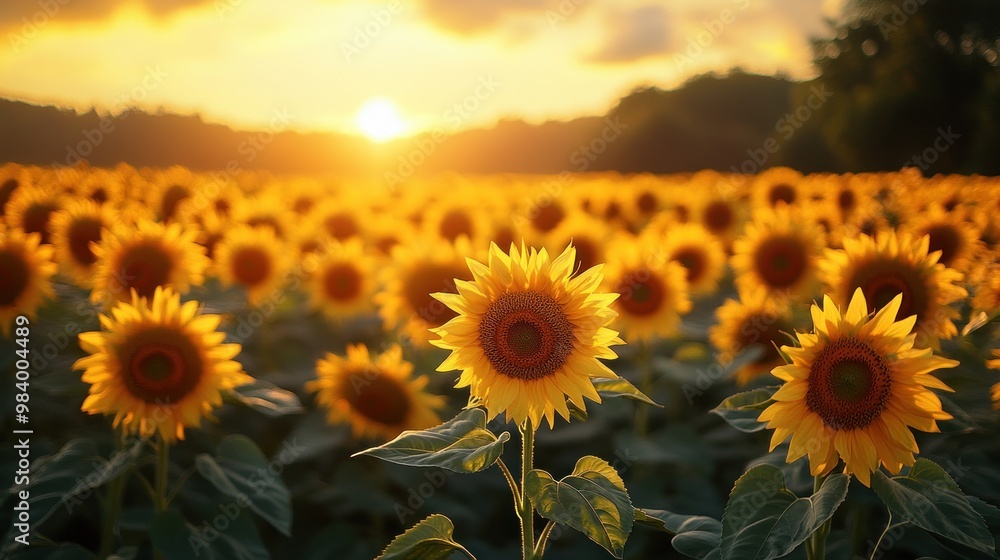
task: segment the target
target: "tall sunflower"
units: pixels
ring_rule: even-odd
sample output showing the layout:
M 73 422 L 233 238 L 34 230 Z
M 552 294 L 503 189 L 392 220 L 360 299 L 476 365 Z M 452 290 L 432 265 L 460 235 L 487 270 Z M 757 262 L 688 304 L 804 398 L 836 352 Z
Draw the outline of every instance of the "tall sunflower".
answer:
M 936 345 L 939 339 L 949 339 L 958 333 L 952 320 L 959 317 L 959 311 L 952 306 L 966 297 L 967 291 L 961 286 L 962 274 L 939 263 L 936 254 L 930 253 L 928 236 L 917 239 L 903 233 L 898 235 L 891 230 L 875 237 L 863 236 L 852 239 L 844 238 L 842 250 L 828 250 L 820 264 L 821 276 L 830 289 L 834 301 L 840 305 L 845 305 L 855 290 L 861 288 L 869 304 L 869 312 L 874 312 L 898 295 L 903 295 L 900 311 L 904 316 L 915 316 L 918 346 Z
M 110 210 L 88 199 L 76 199 L 67 203 L 64 209 L 57 212 L 52 219 L 53 244 L 59 261 L 63 269 L 77 285 L 84 287 L 92 287 L 97 258 L 92 246 L 100 243 L 102 231 L 112 223 Z
M 757 213 L 753 222 L 748 225 L 744 236 L 736 241 L 731 263 L 737 275 L 736 283 L 741 292 L 763 286 L 770 294 L 795 300 L 807 299 L 814 294 L 817 262 L 824 246 L 824 232 L 809 216 L 781 204 L 776 210 L 765 209 Z
M 413 378 L 413 365 L 403 359 L 400 345 L 394 345 L 373 359 L 364 344 L 347 346 L 346 358 L 330 353 L 316 363 L 317 379 L 306 383 L 306 391 L 317 392 L 317 402 L 326 408 L 328 421 L 332 424 L 347 422 L 357 437 L 368 436 L 390 440 L 405 430 L 417 430 L 435 426 L 441 422 L 435 410 L 442 408 L 445 402 L 443 397 L 426 393 L 424 390 L 429 380 L 425 374 Z
M 217 273 L 224 284 L 241 286 L 246 289 L 247 299 L 251 305 L 257 305 L 281 286 L 285 279 L 288 267 L 287 251 L 271 228 L 240 225 L 228 232 L 219 243 L 214 252 Z
M 947 211 L 936 203 L 930 205 L 926 211 L 914 216 L 907 222 L 906 229 L 916 237 L 927 235 L 929 239 L 929 252 L 941 251 L 937 262 L 967 275 L 985 250 L 983 242 L 979 239 L 980 233 L 974 224 L 965 219 L 965 212 Z
M 57 269 L 52 259 L 53 250 L 51 246 L 41 244 L 40 235 L 36 233 L 26 234 L 16 229 L 8 229 L 0 223 L 0 293 L 0 331 L 4 336 L 8 336 L 15 317 L 21 314 L 32 317 L 43 300 L 53 295 L 50 279 Z
M 64 198 L 58 189 L 33 185 L 24 185 L 14 191 L 6 205 L 4 215 L 7 225 L 13 228 L 17 228 L 28 234 L 36 233 L 40 235 L 42 244 L 51 244 L 51 217 L 62 206 Z
M 661 250 L 669 260 L 676 261 L 684 267 L 686 280 L 692 294 L 702 295 L 711 294 L 716 290 L 719 280 L 725 271 L 726 255 L 722 243 L 704 227 L 694 222 L 671 227 L 663 232 Z
M 735 360 L 741 353 L 755 348 L 761 352 L 759 357 L 736 372 L 737 384 L 744 385 L 777 366 L 785 363 L 777 347 L 789 341 L 785 333 L 793 332 L 791 310 L 787 300 L 768 297 L 765 289 L 755 289 L 741 295 L 740 300 L 729 299 L 716 310 L 717 324 L 710 329 L 709 336 L 711 342 L 718 351 L 720 363 L 728 364 Z
M 102 331 L 80 333 L 80 346 L 89 354 L 75 362 L 74 369 L 83 370 L 82 379 L 91 385 L 81 409 L 91 414 L 115 414 L 114 427 L 121 425 L 124 432 L 148 437 L 158 433 L 166 442 L 184 438 L 184 427 L 198 427 L 203 417 L 211 417 L 211 410 L 221 404 L 221 392 L 254 381 L 233 358 L 240 352 L 240 344 L 224 344 L 225 333 L 215 331 L 221 321 L 218 315 L 201 315 L 196 300 L 181 304 L 179 294 L 168 288 L 156 287 L 152 298 L 141 298 L 133 292 L 132 303 L 119 302 L 109 315 L 101 316 Z
M 371 296 L 375 288 L 374 275 L 374 265 L 370 257 L 366 255 L 361 239 L 353 237 L 344 243 L 332 242 L 316 264 L 316 268 L 312 271 L 308 282 L 312 305 L 333 318 L 340 318 L 359 314 L 371 309 Z
M 772 374 L 785 382 L 772 397 L 773 402 L 758 418 L 773 430 L 771 450 L 791 436 L 787 459 L 790 463 L 808 454 L 811 473 L 815 476 L 830 473 L 842 458 L 846 465 L 845 472 L 852 473 L 867 487 L 870 483 L 870 476 L 881 464 L 893 474 L 898 474 L 903 465 L 912 465 L 918 448 L 909 427 L 925 431 L 938 431 L 937 421 L 952 418 L 942 408 L 941 401 L 929 388 L 951 391 L 949 387 L 930 374 L 934 370 L 958 366 L 957 361 L 933 355 L 932 350 L 914 348 L 915 335 L 911 333 L 916 317 L 895 321 L 903 298 L 898 295 L 872 317 L 862 289 L 857 289 L 844 313 L 826 295 L 822 309 L 817 305 L 811 306 L 814 334 L 796 333 L 801 347 L 783 346 L 782 350 L 790 357 L 792 363 L 774 368 Z
M 544 416 L 553 427 L 555 412 L 569 420 L 568 398 L 578 407 L 585 407 L 584 397 L 599 403 L 600 399 L 590 379 L 596 377 L 617 378 L 616 374 L 598 360 L 618 357 L 609 347 L 623 342 L 615 331 L 607 327 L 617 314 L 609 307 L 618 294 L 595 292 L 602 280 L 600 265 L 574 276 L 575 250 L 570 246 L 553 260 L 545 250 L 511 247 L 509 255 L 492 243 L 487 265 L 468 258 L 473 281 L 457 281 L 458 294 L 438 293 L 434 296 L 459 315 L 432 332 L 441 337 L 431 343 L 453 353 L 439 366 L 438 371 L 462 370 L 456 387 L 469 387 L 474 402 L 485 404 L 491 419 L 502 412 L 520 426 L 528 420 L 536 427 Z

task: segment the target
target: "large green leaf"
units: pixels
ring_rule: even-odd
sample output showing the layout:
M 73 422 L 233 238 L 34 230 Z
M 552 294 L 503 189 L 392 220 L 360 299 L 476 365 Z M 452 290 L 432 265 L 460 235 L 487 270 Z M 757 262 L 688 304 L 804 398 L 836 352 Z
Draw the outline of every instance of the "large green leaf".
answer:
M 223 439 L 217 448 L 217 457 L 202 453 L 195 458 L 195 466 L 199 473 L 225 495 L 232 499 L 234 504 L 240 508 L 248 507 L 285 535 L 290 537 L 292 518 L 291 499 L 290 494 L 280 474 L 282 468 L 294 459 L 294 449 L 287 446 L 270 462 L 252 440 L 242 435 L 230 435 Z
M 460 551 L 471 557 L 465 549 L 453 539 L 454 525 L 448 517 L 438 514 L 433 514 L 398 536 L 390 543 L 376 560 L 444 560 L 450 557 L 453 552 Z
M 369 455 L 394 463 L 411 466 L 438 467 L 461 473 L 472 473 L 480 471 L 494 464 L 503 452 L 503 445 L 511 436 L 505 431 L 498 437 L 486 428 L 486 413 L 480 408 L 471 408 L 463 411 L 454 418 L 434 428 L 418 431 L 407 431 L 385 444 L 359 452 L 353 455 Z
M 177 510 L 169 510 L 155 515 L 150 530 L 150 537 L 154 548 L 161 553 L 165 560 L 179 560 L 195 558 L 246 560 L 270 560 L 270 555 L 262 542 L 251 517 L 238 511 L 232 512 L 223 508 L 223 513 L 217 515 L 197 526 L 190 523 Z
M 658 404 L 623 377 L 616 378 L 593 378 L 592 382 L 599 395 L 603 398 L 626 398 L 636 400 L 653 406 L 662 407 L 662 405 Z
M 300 401 L 295 394 L 263 380 L 258 379 L 253 383 L 234 388 L 229 391 L 229 395 L 236 401 L 241 403 L 270 417 L 278 417 L 290 414 L 297 414 L 305 411 Z
M 737 480 L 724 513 L 722 523 L 721 555 L 724 560 L 767 560 L 784 556 L 790 553 L 831 517 L 847 495 L 849 477 L 842 474 L 835 474 L 828 477 L 819 491 L 809 498 L 799 498 L 786 488 L 783 472 L 776 466 L 764 464 L 753 467 Z
M 735 394 L 727 398 L 715 408 L 710 411 L 720 416 L 728 423 L 739 430 L 749 433 L 759 431 L 765 428 L 765 424 L 758 420 L 759 415 L 770 403 L 770 399 L 779 387 L 775 386 L 769 386 Z
M 601 458 L 586 456 L 578 460 L 572 474 L 556 482 L 548 472 L 540 470 L 531 470 L 525 478 L 525 489 L 534 507 L 542 517 L 571 527 L 581 532 L 618 558 L 622 558 L 624 546 L 632 528 L 635 512 L 623 482 L 613 467 Z
M 194 556 L 211 560 L 216 557 L 211 547 L 202 548 L 199 540 L 199 536 L 196 529 L 188 523 L 180 513 L 174 510 L 168 510 L 156 515 L 150 529 L 150 536 L 154 549 L 161 554 L 165 560 L 185 560 Z
M 654 529 L 675 535 L 671 543 L 678 552 L 697 559 L 715 558 L 719 556 L 719 546 L 721 539 L 722 525 L 719 520 L 705 516 L 679 514 L 663 510 L 640 509 L 636 510 L 636 522 Z
M 871 487 L 888 508 L 895 520 L 909 522 L 925 530 L 950 539 L 974 549 L 995 555 L 995 542 L 984 520 L 947 472 L 934 462 L 923 458 L 917 460 L 906 476 L 888 477 L 879 470 L 872 474 Z

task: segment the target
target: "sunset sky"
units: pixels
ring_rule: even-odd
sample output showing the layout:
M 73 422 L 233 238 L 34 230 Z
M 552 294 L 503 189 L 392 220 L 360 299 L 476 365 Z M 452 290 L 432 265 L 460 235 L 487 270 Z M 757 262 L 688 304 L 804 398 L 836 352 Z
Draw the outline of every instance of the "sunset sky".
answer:
M 639 85 L 676 86 L 694 74 L 740 66 L 755 73 L 783 73 L 793 78 L 811 78 L 809 38 L 825 33 L 824 18 L 835 16 L 843 0 L 509 0 L 418 0 L 391 2 L 352 0 L 87 0 L 6 0 L 0 4 L 0 96 L 85 110 L 117 111 L 129 105 L 184 114 L 201 113 L 206 120 L 243 128 L 267 127 L 277 111 L 291 114 L 291 128 L 312 131 L 369 132 L 369 136 L 391 136 L 439 127 L 449 130 L 493 125 L 500 118 L 522 118 L 532 122 L 604 113 L 617 99 Z

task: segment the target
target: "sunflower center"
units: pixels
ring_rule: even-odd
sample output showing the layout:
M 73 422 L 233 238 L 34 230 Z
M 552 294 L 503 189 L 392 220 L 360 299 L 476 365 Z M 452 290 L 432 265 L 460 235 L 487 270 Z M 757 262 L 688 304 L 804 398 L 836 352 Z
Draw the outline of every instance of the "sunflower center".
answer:
M 468 269 L 457 265 L 441 264 L 431 264 L 422 266 L 416 269 L 409 275 L 404 284 L 403 293 L 406 300 L 419 317 L 432 326 L 439 326 L 456 316 L 455 312 L 429 294 L 437 292 L 456 293 L 455 279 L 468 279 Z
M 122 256 L 120 263 L 121 279 L 126 292 L 134 288 L 140 297 L 152 297 L 157 286 L 165 285 L 169 280 L 170 273 L 173 267 L 173 261 L 169 253 L 157 245 L 143 245 L 134 246 Z
M 860 264 L 848 284 L 850 291 L 860 286 L 869 305 L 868 312 L 875 313 L 898 295 L 902 293 L 902 300 L 897 317 L 905 318 L 916 314 L 919 323 L 928 311 L 929 294 L 927 286 L 919 271 L 898 261 L 882 259 Z
M 772 186 L 769 192 L 769 201 L 772 206 L 774 206 L 779 202 L 783 202 L 787 204 L 793 204 L 796 198 L 796 190 L 790 185 L 782 183 Z
M 175 214 L 181 202 L 190 197 L 190 193 L 187 188 L 181 185 L 172 185 L 165 191 L 161 204 L 161 215 L 165 221 L 170 220 Z
M 270 256 L 266 251 L 258 247 L 245 247 L 238 250 L 233 256 L 232 271 L 235 279 L 240 283 L 246 286 L 255 286 L 260 284 L 268 278 L 271 272 L 272 264 Z
M 574 347 L 574 335 L 572 327 L 560 304 L 547 294 L 535 292 L 516 292 L 506 294 L 496 299 L 487 310 L 480 323 L 480 340 L 484 353 L 496 371 L 507 377 L 528 381 L 540 379 L 552 375 L 563 366 Z
M 188 336 L 176 330 L 163 328 L 154 328 L 133 335 L 121 345 L 120 352 L 123 367 L 122 380 L 127 390 L 137 398 L 150 403 L 163 404 L 171 404 L 179 402 L 193 390 L 206 371 L 201 355 Z
M 539 207 L 532 219 L 532 225 L 537 231 L 544 232 L 548 232 L 554 229 L 565 217 L 565 213 L 559 205 L 553 203 Z
M 796 239 L 789 237 L 776 237 L 767 240 L 760 245 L 756 252 L 755 261 L 757 272 L 766 284 L 772 287 L 785 288 L 792 286 L 802 277 L 806 270 L 807 258 L 805 248 Z
M 358 224 L 352 216 L 346 213 L 335 213 L 326 217 L 324 221 L 324 225 L 328 233 L 336 239 L 342 241 L 358 234 L 359 228 Z
M 827 426 L 839 430 L 862 429 L 871 424 L 887 406 L 891 396 L 892 376 L 891 368 L 886 359 L 867 343 L 855 337 L 845 337 L 832 342 L 816 356 L 810 369 L 806 402 L 809 409 L 819 415 Z
M 93 264 L 97 259 L 90 247 L 91 242 L 99 242 L 101 238 L 102 221 L 92 218 L 83 218 L 75 221 L 70 225 L 68 233 L 70 251 L 74 260 L 81 264 L 88 266 Z
M 350 300 L 356 297 L 360 293 L 362 277 L 358 270 L 353 266 L 347 263 L 337 263 L 327 268 L 324 276 L 323 287 L 326 294 L 330 299 L 337 300 Z
M 715 233 L 719 233 L 727 231 L 733 223 L 735 219 L 734 212 L 727 202 L 723 201 L 714 201 L 705 208 L 703 221 L 707 229 Z
M 50 235 L 48 228 L 51 215 L 56 209 L 56 204 L 39 202 L 31 205 L 25 211 L 23 215 L 23 224 L 22 228 L 25 233 L 40 233 L 42 243 L 50 243 Z
M 99 186 L 92 190 L 89 197 L 91 200 L 99 205 L 102 205 L 108 201 L 109 197 L 107 190 L 103 186 Z
M 704 253 L 696 247 L 685 247 L 680 250 L 674 255 L 674 259 L 682 265 L 686 270 L 686 278 L 689 283 L 697 283 L 704 275 L 706 271 L 706 261 Z
M 621 294 L 619 300 L 621 309 L 631 315 L 651 315 L 659 311 L 666 297 L 665 291 L 661 281 L 653 272 L 646 269 L 632 271 L 625 275 L 618 285 L 615 291 Z
M 0 252 L 0 268 L 3 272 L 0 276 L 0 308 L 12 306 L 23 292 L 30 282 L 30 271 L 23 258 L 18 255 L 7 252 Z
M 648 191 L 644 191 L 637 197 L 637 208 L 644 214 L 649 214 L 656 210 L 658 203 L 657 197 L 652 193 Z
M 392 426 L 402 424 L 408 416 L 412 405 L 408 394 L 400 382 L 379 371 L 371 369 L 351 373 L 348 379 L 351 386 L 344 388 L 343 392 L 348 403 L 359 414 L 376 423 Z
M 594 241 L 585 237 L 575 237 L 573 242 L 576 250 L 576 270 L 583 271 L 588 270 L 598 264 L 598 248 Z
M 442 237 L 450 241 L 453 241 L 462 235 L 472 238 L 473 226 L 472 221 L 466 212 L 455 208 L 444 215 L 439 225 L 439 232 Z
M 941 255 L 939 261 L 946 266 L 951 266 L 956 255 L 960 252 L 962 245 L 962 238 L 956 229 L 949 225 L 945 224 L 929 228 L 926 233 L 929 235 L 929 252 L 941 251 Z
M 840 192 L 837 199 L 837 204 L 842 211 L 849 211 L 854 208 L 856 202 L 856 198 L 853 190 L 845 189 Z

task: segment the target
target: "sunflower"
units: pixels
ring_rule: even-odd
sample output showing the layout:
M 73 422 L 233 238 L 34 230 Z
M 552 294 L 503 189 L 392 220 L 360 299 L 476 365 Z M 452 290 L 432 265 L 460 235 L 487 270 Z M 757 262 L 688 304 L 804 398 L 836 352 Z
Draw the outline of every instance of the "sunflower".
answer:
M 62 205 L 62 196 L 56 189 L 29 185 L 24 185 L 14 191 L 5 208 L 5 219 L 8 226 L 19 229 L 27 234 L 36 233 L 40 235 L 42 244 L 51 244 L 51 217 Z
M 183 293 L 192 285 L 202 283 L 209 261 L 204 252 L 204 248 L 196 243 L 197 231 L 190 229 L 186 230 L 178 223 L 167 225 L 147 220 L 142 220 L 134 226 L 113 226 L 103 231 L 100 245 L 92 246 L 97 258 L 93 290 L 91 296 L 92 301 L 110 305 L 116 302 L 128 302 L 131 298 L 131 291 L 135 290 L 140 297 L 152 297 L 157 286 L 172 286 L 174 290 Z
M 952 416 L 943 411 L 940 399 L 929 388 L 951 391 L 949 387 L 930 374 L 934 370 L 958 366 L 957 361 L 933 355 L 932 350 L 913 348 L 915 335 L 910 334 L 916 317 L 895 321 L 903 298 L 898 295 L 871 318 L 863 292 L 858 288 L 844 314 L 827 295 L 821 310 L 817 304 L 811 307 L 815 333 L 795 333 L 802 347 L 782 346 L 792 363 L 772 369 L 772 374 L 786 382 L 771 398 L 775 402 L 761 413 L 759 420 L 775 431 L 771 439 L 771 450 L 791 436 L 787 459 L 790 463 L 808 454 L 811 473 L 815 476 L 829 473 L 842 457 L 846 465 L 845 472 L 852 473 L 867 487 L 870 483 L 870 475 L 882 464 L 893 474 L 898 474 L 903 465 L 912 465 L 918 448 L 908 426 L 924 431 L 938 431 L 936 420 L 948 420 Z
M 52 219 L 53 244 L 59 261 L 65 271 L 80 287 L 92 287 L 97 257 L 92 247 L 100 243 L 102 231 L 112 223 L 110 212 L 107 208 L 87 199 L 69 201 L 64 209 L 57 212 Z
M 605 272 L 604 287 L 609 291 L 621 294 L 612 307 L 618 312 L 617 324 L 628 339 L 650 340 L 656 337 L 664 338 L 676 334 L 681 322 L 680 316 L 690 311 L 692 306 L 688 293 L 686 270 L 680 263 L 668 259 L 648 236 L 636 238 L 624 236 L 613 241 L 607 251 L 609 259 Z
M 717 324 L 709 330 L 709 339 L 719 353 L 719 361 L 724 364 L 730 363 L 743 352 L 752 348 L 757 348 L 762 352 L 758 358 L 742 367 L 736 373 L 737 382 L 741 385 L 745 385 L 762 374 L 785 362 L 776 347 L 789 341 L 786 334 L 793 331 L 791 311 L 788 301 L 768 297 L 766 290 L 759 288 L 742 295 L 740 300 L 729 299 L 716 310 Z
M 990 312 L 1000 308 L 1000 265 L 992 265 L 994 266 L 982 267 L 982 271 L 978 274 L 981 278 L 976 287 L 975 296 L 972 300 L 972 308 L 973 312 L 982 311 Z
M 121 425 L 124 433 L 139 433 L 143 438 L 158 433 L 163 440 L 170 442 L 184 438 L 184 427 L 198 427 L 203 416 L 211 417 L 211 410 L 221 404 L 220 392 L 252 382 L 253 378 L 243 373 L 241 365 L 232 359 L 240 352 L 240 344 L 223 344 L 225 334 L 216 330 L 221 319 L 216 315 L 201 315 L 196 300 L 181 304 L 179 294 L 168 288 L 156 287 L 152 298 L 141 298 L 133 292 L 132 303 L 119 302 L 108 316 L 101 316 L 101 331 L 81 333 L 78 341 L 88 355 L 75 362 L 74 369 L 83 370 L 82 380 L 90 384 L 89 394 L 81 408 L 91 414 L 115 414 L 114 427 Z
M 728 248 L 737 237 L 744 224 L 746 211 L 743 206 L 727 197 L 715 196 L 702 198 L 698 203 L 695 221 L 699 223 L 719 239 Z
M 961 286 L 962 274 L 937 262 L 937 254 L 929 252 L 929 236 L 916 239 L 904 233 L 898 235 L 892 230 L 874 238 L 867 236 L 844 240 L 843 250 L 828 250 L 820 263 L 821 276 L 830 289 L 834 301 L 844 306 L 853 292 L 860 287 L 870 305 L 869 313 L 890 302 L 897 295 L 902 295 L 901 312 L 905 317 L 916 316 L 917 346 L 936 345 L 939 339 L 949 339 L 958 333 L 952 320 L 959 317 L 959 312 L 951 306 L 964 299 L 968 292 Z
M 692 294 L 704 295 L 713 293 L 716 289 L 719 281 L 725 270 L 726 257 L 724 248 L 721 242 L 700 224 L 690 223 L 675 226 L 664 231 L 661 237 L 663 241 L 660 248 L 667 259 L 678 262 L 685 268 L 686 280 Z
M 572 244 L 576 251 L 577 261 L 574 266 L 574 271 L 580 271 L 587 270 L 605 261 L 605 247 L 609 229 L 604 222 L 582 212 L 575 212 L 562 221 L 546 238 L 546 247 L 554 253 Z M 498 246 L 510 246 L 510 243 L 503 245 L 497 242 Z
M 618 295 L 595 292 L 602 279 L 599 265 L 573 277 L 572 268 L 577 259 L 572 245 L 552 260 L 545 249 L 540 250 L 511 247 L 509 255 L 492 243 L 487 265 L 468 258 L 474 281 L 457 281 L 459 294 L 438 293 L 434 296 L 459 315 L 433 331 L 440 339 L 431 341 L 435 345 L 453 352 L 439 367 L 439 371 L 462 370 L 456 387 L 469 387 L 474 402 L 486 405 L 490 419 L 505 411 L 507 420 L 521 425 L 529 421 L 536 427 L 544 416 L 553 427 L 555 411 L 569 421 L 567 398 L 580 408 L 585 408 L 584 398 L 601 402 L 590 378 L 617 378 L 616 374 L 598 360 L 618 357 L 609 347 L 623 342 L 615 331 L 606 327 L 616 316 L 610 305 Z
M 774 210 L 762 210 L 747 228 L 744 236 L 736 241 L 731 263 L 737 275 L 736 285 L 742 292 L 763 286 L 772 295 L 798 300 L 811 297 L 815 286 L 816 266 L 824 246 L 824 235 L 822 230 L 809 216 L 782 206 Z
M 16 229 L 8 229 L 0 223 L 0 268 L 3 272 L 0 276 L 0 331 L 4 336 L 8 336 L 15 317 L 22 314 L 33 318 L 36 310 L 43 300 L 54 295 L 49 279 L 56 272 L 56 266 L 52 260 L 53 248 L 49 246 L 40 244 L 40 235 L 36 233 L 26 234 Z
M 19 166 L 5 165 L 0 172 L 0 219 L 5 215 L 5 206 L 13 195 L 24 182 L 23 171 Z
M 757 176 L 750 187 L 755 199 L 755 208 L 776 207 L 783 205 L 793 205 L 802 202 L 803 195 L 802 190 L 803 177 L 800 172 L 786 167 L 774 167 L 766 170 Z
M 288 267 L 287 251 L 269 227 L 252 227 L 245 225 L 240 225 L 227 232 L 215 249 L 216 270 L 224 285 L 240 285 L 246 289 L 248 302 L 252 305 L 257 306 L 283 284 Z
M 317 393 L 317 402 L 326 408 L 330 424 L 349 423 L 356 437 L 368 436 L 389 440 L 406 430 L 419 430 L 441 424 L 436 411 L 446 403 L 443 397 L 423 392 L 429 380 L 427 375 L 413 376 L 413 365 L 403 359 L 400 345 L 394 345 L 372 360 L 365 344 L 347 345 L 346 359 L 331 353 L 316 362 L 317 379 L 306 383 L 306 390 Z
M 339 241 L 345 241 L 354 236 L 359 236 L 363 234 L 362 225 L 368 221 L 359 214 L 357 205 L 327 202 L 315 210 L 314 218 L 318 220 L 320 227 L 324 229 L 329 236 Z
M 276 193 L 270 193 L 259 197 L 236 200 L 232 211 L 233 217 L 233 222 L 244 224 L 252 228 L 269 229 L 277 239 L 288 239 L 291 233 L 291 229 L 288 223 L 289 212 L 285 207 L 285 201 Z
M 463 236 L 454 244 L 433 237 L 425 240 L 414 239 L 393 249 L 391 262 L 382 271 L 380 278 L 383 288 L 374 298 L 386 328 L 402 327 L 403 335 L 416 346 L 426 346 L 430 337 L 428 328 L 441 326 L 455 316 L 454 312 L 430 294 L 437 292 L 456 292 L 455 279 L 470 280 L 472 276 L 464 261 L 467 256 L 473 256 L 468 240 Z
M 914 216 L 908 221 L 906 229 L 918 237 L 925 235 L 929 236 L 929 252 L 941 251 L 939 262 L 964 274 L 968 274 L 986 248 L 979 238 L 980 233 L 974 225 L 964 219 L 964 212 L 949 212 L 937 204 L 932 204 L 926 211 Z
M 357 315 L 369 310 L 371 303 L 370 299 L 374 290 L 373 263 L 367 255 L 359 238 L 353 238 L 344 243 L 332 242 L 309 276 L 309 289 L 312 305 L 333 318 Z

